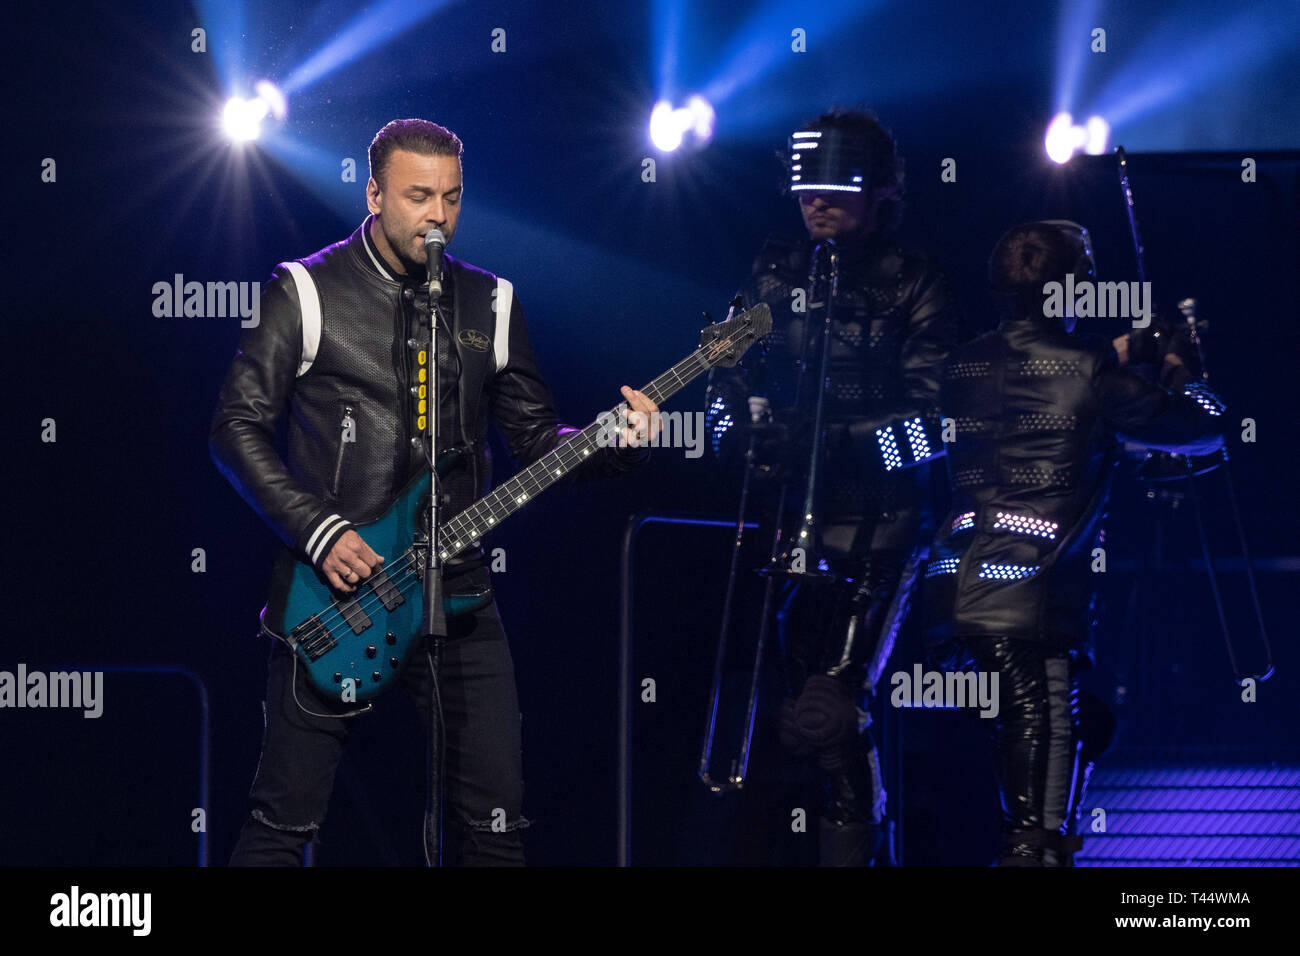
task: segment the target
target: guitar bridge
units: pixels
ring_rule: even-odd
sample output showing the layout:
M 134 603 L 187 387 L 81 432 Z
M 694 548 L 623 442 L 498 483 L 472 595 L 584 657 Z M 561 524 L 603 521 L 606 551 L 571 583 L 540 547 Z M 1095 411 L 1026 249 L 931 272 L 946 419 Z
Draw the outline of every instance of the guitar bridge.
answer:
M 296 646 L 300 646 L 311 661 L 315 661 L 339 644 L 327 626 L 323 624 L 319 614 L 314 614 L 290 632 L 290 639 Z

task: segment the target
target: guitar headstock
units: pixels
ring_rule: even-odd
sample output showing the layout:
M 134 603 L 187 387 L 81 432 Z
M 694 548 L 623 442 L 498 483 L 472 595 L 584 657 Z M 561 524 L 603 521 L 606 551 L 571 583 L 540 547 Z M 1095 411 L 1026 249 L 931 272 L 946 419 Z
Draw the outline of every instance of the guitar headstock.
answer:
M 760 303 L 752 308 L 722 322 L 707 326 L 701 330 L 700 347 L 709 349 L 708 358 L 711 366 L 732 367 L 736 365 L 747 350 L 772 330 L 772 315 L 767 303 Z

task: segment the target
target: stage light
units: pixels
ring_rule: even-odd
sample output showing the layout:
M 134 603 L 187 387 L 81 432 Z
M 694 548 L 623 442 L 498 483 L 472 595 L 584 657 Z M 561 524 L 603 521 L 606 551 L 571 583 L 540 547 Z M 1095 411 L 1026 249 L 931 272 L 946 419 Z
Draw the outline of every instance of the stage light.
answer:
M 667 101 L 659 101 L 652 110 L 649 125 L 649 135 L 654 146 L 662 152 L 671 152 L 681 145 L 685 128 L 679 124 L 678 116 Z
M 264 79 L 257 82 L 255 88 L 259 98 L 266 102 L 271 115 L 278 121 L 283 121 L 287 115 L 287 99 L 284 93 L 269 81 Z
M 1064 164 L 1089 142 L 1089 133 L 1082 127 L 1074 125 L 1072 115 L 1067 112 L 1059 112 L 1054 116 L 1047 129 L 1044 140 L 1044 146 L 1048 157 L 1055 163 Z M 1102 132 L 1102 143 L 1106 133 Z
M 692 118 L 692 130 L 697 141 L 702 145 L 708 142 L 712 137 L 716 115 L 712 106 L 702 96 L 694 95 L 688 101 L 687 107 Z
M 1047 129 L 1044 140 L 1044 146 L 1048 157 L 1054 162 L 1062 164 L 1068 161 L 1073 155 L 1072 137 L 1073 124 L 1071 115 L 1067 112 L 1061 112 L 1054 116 Z
M 659 101 L 652 110 L 649 125 L 649 136 L 655 147 L 663 152 L 672 152 L 689 140 L 692 146 L 703 147 L 712 137 L 716 115 L 714 109 L 702 96 L 692 95 L 684 107 L 675 108 L 666 100 Z
M 281 122 L 287 115 L 287 100 L 284 94 L 267 80 L 261 80 L 254 85 L 258 95 L 250 100 L 237 96 L 228 100 L 223 111 L 223 127 L 228 137 L 238 143 L 254 140 L 260 136 L 262 124 L 268 115 Z
M 227 101 L 223 114 L 223 127 L 228 137 L 236 142 L 244 142 L 254 140 L 260 135 L 261 120 L 269 113 L 269 106 L 264 100 L 257 98 L 246 100 L 241 97 L 234 97 Z
M 1088 155 L 1101 155 L 1107 153 L 1107 145 L 1110 129 L 1109 125 L 1101 116 L 1093 116 L 1088 119 L 1085 127 L 1086 139 L 1084 150 Z

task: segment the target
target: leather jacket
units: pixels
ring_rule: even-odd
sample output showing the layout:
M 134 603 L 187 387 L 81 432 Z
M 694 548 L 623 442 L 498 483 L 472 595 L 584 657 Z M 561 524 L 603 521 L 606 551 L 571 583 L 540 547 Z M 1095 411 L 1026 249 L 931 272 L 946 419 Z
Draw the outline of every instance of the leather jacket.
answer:
M 909 550 L 927 499 L 925 468 L 909 468 L 943 453 L 938 416 L 940 369 L 956 339 L 961 316 L 948 282 L 933 259 L 875 236 L 865 241 L 840 243 L 840 269 L 825 393 L 825 439 L 822 525 L 893 524 L 895 529 L 855 543 L 849 550 L 888 548 Z M 770 238 L 755 259 L 751 276 L 740 292 L 746 308 L 766 301 L 773 311 L 773 330 L 737 369 L 714 369 L 707 397 L 709 431 L 714 451 L 722 458 L 736 457 L 748 441 L 750 422 L 747 399 L 751 395 L 768 397 L 775 422 L 759 449 L 759 460 L 784 457 L 791 487 L 802 493 L 815 395 L 808 387 L 818 374 L 826 281 L 824 261 L 818 265 L 818 280 L 810 282 L 814 243 Z M 805 394 L 796 401 L 796 384 L 806 351 Z M 884 455 L 891 442 L 901 451 L 899 460 Z M 796 311 L 801 290 L 805 296 L 806 311 Z
M 421 420 L 426 407 L 423 361 L 428 335 L 421 288 L 409 279 L 388 279 L 371 266 L 363 237 L 369 218 L 349 237 L 295 263 L 280 263 L 262 290 L 259 324 L 245 330 L 222 387 L 210 431 L 210 451 L 216 465 L 298 559 L 319 568 L 335 541 L 353 525 L 377 519 L 418 472 L 427 467 Z M 508 281 L 447 255 L 446 268 L 454 293 L 448 334 L 438 334 L 440 382 L 454 376 L 459 421 L 440 420 L 439 453 L 458 440 L 472 450 L 463 466 L 442 478 L 450 517 L 489 490 L 492 472 L 486 422 L 491 414 L 514 458 L 526 466 L 558 446 L 573 429 L 560 423 L 533 356 L 522 310 Z M 648 457 L 648 449 L 607 448 L 573 474 L 584 478 L 629 472 Z M 304 308 L 298 291 L 304 268 L 318 297 Z M 287 419 L 287 455 L 282 459 L 274 441 Z
M 1222 446 L 1223 405 L 1201 385 L 1188 385 L 1176 392 L 1153 385 L 1133 370 L 1120 367 L 1110 341 L 1068 334 L 1059 320 L 1016 317 L 958 349 L 946 365 L 940 402 L 954 429 L 945 447 L 954 507 L 937 529 L 924 584 L 927 639 L 933 646 L 970 636 L 1011 637 L 1043 642 L 1060 649 L 1081 650 L 1086 644 L 1092 588 L 1093 551 L 1121 439 L 1183 454 L 1207 454 Z

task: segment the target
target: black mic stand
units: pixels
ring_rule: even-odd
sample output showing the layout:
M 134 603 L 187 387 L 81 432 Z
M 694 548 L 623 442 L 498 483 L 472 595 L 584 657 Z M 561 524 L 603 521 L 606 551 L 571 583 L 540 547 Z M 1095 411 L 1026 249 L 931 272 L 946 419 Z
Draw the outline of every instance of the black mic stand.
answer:
M 437 304 L 442 292 L 441 262 L 431 263 L 428 273 L 428 385 L 424 437 L 429 467 L 429 489 L 426 519 L 427 554 L 423 580 L 423 607 L 422 630 L 429 642 L 428 662 L 430 667 L 429 738 L 428 786 L 425 828 L 425 851 L 427 865 L 442 866 L 443 798 L 445 759 L 445 733 L 439 684 L 443 640 L 448 634 L 443 602 L 442 563 L 439 553 L 441 510 L 441 489 L 436 465 L 440 401 L 437 347 Z

